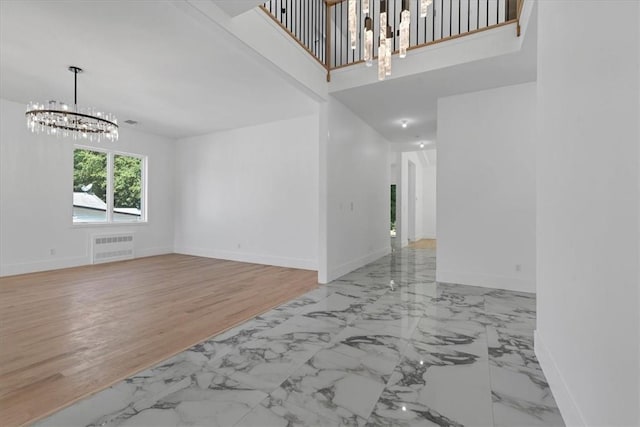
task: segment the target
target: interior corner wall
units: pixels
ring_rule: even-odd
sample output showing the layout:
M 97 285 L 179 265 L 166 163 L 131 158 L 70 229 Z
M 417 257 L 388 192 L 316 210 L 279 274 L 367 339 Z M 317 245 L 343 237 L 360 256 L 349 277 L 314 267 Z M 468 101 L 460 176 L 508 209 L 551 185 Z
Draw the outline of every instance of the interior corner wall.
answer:
M 389 149 L 388 141 L 375 131 L 354 113 L 334 98 L 330 97 L 327 108 L 328 122 L 328 133 L 323 142 L 326 146 L 321 150 L 326 158 L 321 163 L 325 166 L 321 173 L 326 181 L 326 199 L 322 204 L 326 206 L 327 225 L 326 230 L 327 260 L 326 275 L 320 278 L 321 282 L 328 282 L 379 258 L 390 253 L 390 184 Z
M 538 275 L 536 353 L 567 425 L 604 426 L 640 426 L 640 262 L 639 238 L 640 198 L 640 96 L 640 3 L 633 1 L 597 1 L 581 2 L 557 0 L 538 2 L 538 99 L 539 137 L 537 194 Z
M 535 292 L 536 246 L 536 231 L 535 142 L 533 136 L 536 126 L 536 89 L 535 82 L 438 99 L 437 231 L 438 243 L 438 264 L 436 274 L 438 281 L 530 292 Z
M 177 141 L 176 160 L 176 214 L 175 237 L 176 252 L 187 254 L 246 262 L 314 270 L 318 269 L 318 236 L 319 118 L 317 113 L 313 115 L 209 134 Z
M 125 128 L 120 128 L 120 136 L 117 142 L 102 143 L 76 142 L 85 146 L 93 146 L 148 156 L 148 223 L 125 225 L 72 225 L 73 156 L 74 140 L 34 134 L 27 130 L 24 117 L 25 105 L 1 99 L 0 104 L 0 220 L 0 275 L 11 275 L 91 264 L 90 241 L 92 235 L 102 233 L 135 232 L 135 255 L 139 257 L 173 252 L 173 171 L 174 141 L 169 139 Z

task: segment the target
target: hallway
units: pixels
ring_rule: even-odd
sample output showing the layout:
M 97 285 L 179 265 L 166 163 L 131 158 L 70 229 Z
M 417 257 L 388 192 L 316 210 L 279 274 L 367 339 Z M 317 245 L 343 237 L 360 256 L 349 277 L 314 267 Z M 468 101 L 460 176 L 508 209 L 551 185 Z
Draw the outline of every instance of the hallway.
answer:
M 503 426 L 564 425 L 533 351 L 533 331 L 535 327 L 535 296 L 531 294 L 435 283 L 435 251 L 431 249 L 403 249 L 285 304 L 74 405 L 40 422 L 39 426 L 123 425 L 134 426 L 218 425 L 223 426 L 350 425 L 442 425 Z

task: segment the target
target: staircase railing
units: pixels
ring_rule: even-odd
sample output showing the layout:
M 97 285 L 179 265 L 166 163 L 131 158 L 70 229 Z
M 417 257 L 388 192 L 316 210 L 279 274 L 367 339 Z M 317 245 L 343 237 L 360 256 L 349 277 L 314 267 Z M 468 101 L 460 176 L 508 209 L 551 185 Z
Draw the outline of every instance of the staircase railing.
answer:
M 374 59 L 378 56 L 377 36 L 380 32 L 379 12 L 380 0 L 369 0 L 370 12 L 367 16 L 362 13 L 362 0 L 357 0 L 357 41 L 355 49 L 351 48 L 348 29 L 348 0 L 269 0 L 261 8 L 291 36 L 327 70 L 327 80 L 330 81 L 330 71 L 363 62 L 364 56 L 363 42 L 365 19 L 368 15 L 372 20 L 375 37 L 373 52 Z M 428 9 L 426 18 L 419 15 L 420 0 L 410 0 L 411 19 L 409 37 L 409 50 L 425 47 L 430 45 L 509 24 L 517 23 L 517 36 L 521 35 L 519 22 L 524 0 L 433 0 Z M 399 47 L 400 16 L 402 0 L 387 0 L 388 22 L 393 31 L 393 44 L 392 49 L 395 55 Z
M 308 52 L 321 64 L 326 67 L 327 59 L 327 47 L 325 35 L 329 26 L 328 15 L 329 5 L 323 0 L 272 0 L 265 3 L 260 7 L 274 20 Z

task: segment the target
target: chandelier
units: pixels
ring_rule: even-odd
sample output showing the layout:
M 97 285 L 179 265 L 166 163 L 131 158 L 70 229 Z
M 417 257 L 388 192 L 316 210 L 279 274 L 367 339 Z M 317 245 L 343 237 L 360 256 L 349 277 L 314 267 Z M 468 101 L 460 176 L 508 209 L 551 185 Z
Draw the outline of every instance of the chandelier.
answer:
M 109 141 L 118 141 L 118 127 L 117 120 L 114 115 L 98 111 L 92 108 L 80 109 L 77 105 L 77 74 L 84 72 L 80 67 L 70 66 L 68 70 L 74 73 L 74 104 L 72 109 L 65 103 L 50 100 L 46 104 L 30 103 L 25 114 L 28 129 L 37 134 L 45 133 L 52 136 L 65 137 L 71 136 L 75 139 L 87 139 L 92 142 L 99 142 L 105 139 Z
M 383 80 L 391 74 L 391 59 L 393 52 L 393 43 L 394 31 L 388 24 L 390 20 L 388 14 L 388 0 L 380 0 L 378 62 L 378 79 Z M 370 0 L 361 0 L 361 12 L 365 15 L 363 45 L 363 59 L 367 67 L 371 67 L 373 63 L 373 22 L 370 16 Z M 401 8 L 399 30 L 399 46 L 398 53 L 400 58 L 406 57 L 410 42 L 410 28 L 411 16 L 409 0 L 401 0 Z M 348 0 L 348 30 L 351 49 L 355 50 L 357 46 L 357 0 Z M 419 18 L 427 18 L 428 6 L 432 5 L 432 0 L 420 0 L 419 7 Z

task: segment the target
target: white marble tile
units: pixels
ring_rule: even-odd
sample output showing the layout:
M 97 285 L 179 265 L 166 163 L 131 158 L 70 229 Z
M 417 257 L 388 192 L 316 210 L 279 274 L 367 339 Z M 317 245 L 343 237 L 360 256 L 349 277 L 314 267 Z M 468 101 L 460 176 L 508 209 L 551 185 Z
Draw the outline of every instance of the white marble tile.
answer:
M 443 425 L 460 425 L 489 426 L 493 425 L 492 405 L 486 360 L 479 360 L 469 363 L 471 359 L 463 358 L 455 361 L 463 360 L 465 364 L 429 365 L 427 361 L 422 364 L 408 360 L 401 363 L 393 374 L 374 411 L 374 419 L 385 420 L 391 424 L 401 424 L 409 419 L 413 422 L 428 421 Z
M 305 426 L 332 427 L 337 425 L 336 420 L 325 418 L 304 408 L 300 407 L 270 396 L 268 396 L 264 401 L 245 416 L 234 426 L 237 427 L 282 427 Z
M 375 368 L 388 376 L 401 359 L 402 353 L 407 345 L 408 341 L 397 334 L 387 334 L 383 331 L 374 332 L 370 330 L 356 327 L 348 327 L 336 337 L 335 344 L 329 347 L 329 349 L 360 361 L 364 364 Z
M 347 326 L 347 321 L 338 316 L 334 316 L 332 312 L 321 311 L 317 312 L 311 312 L 304 315 L 297 315 L 271 328 L 263 330 L 254 335 L 256 339 L 278 339 L 282 341 L 311 343 L 320 346 L 324 346 L 331 343 L 335 336 Z
M 486 334 L 482 331 L 455 330 L 441 326 L 432 330 L 416 330 L 404 353 L 404 357 L 394 371 L 385 389 L 382 400 L 376 408 L 374 418 L 381 422 L 385 420 L 399 423 L 432 422 L 436 423 L 487 426 L 493 425 L 491 402 L 491 390 L 488 373 L 488 363 Z
M 326 298 L 315 303 L 300 308 L 296 313 L 312 317 L 334 317 L 349 322 L 353 320 L 359 316 L 364 308 L 370 301 L 356 296 L 342 295 L 337 293 L 333 293 Z
M 331 350 L 322 350 L 290 376 L 278 389 L 271 393 L 272 398 L 291 405 L 304 408 L 324 418 L 332 420 L 337 424 L 346 425 L 362 425 L 370 414 L 384 387 L 384 372 L 378 371 L 379 367 Z
M 269 392 L 277 387 L 296 369 L 321 349 L 320 345 L 297 341 L 291 341 L 286 338 L 282 339 L 273 337 L 252 340 L 241 345 L 209 366 L 211 370 L 217 373 L 228 377 L 253 389 Z

